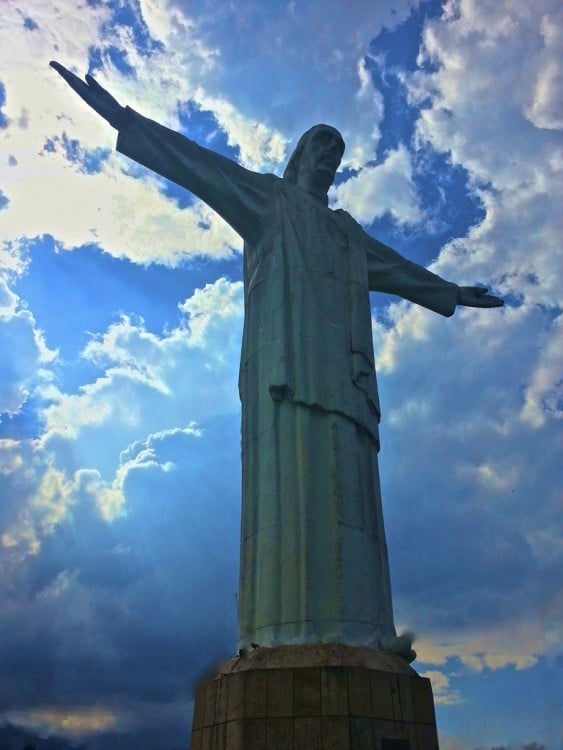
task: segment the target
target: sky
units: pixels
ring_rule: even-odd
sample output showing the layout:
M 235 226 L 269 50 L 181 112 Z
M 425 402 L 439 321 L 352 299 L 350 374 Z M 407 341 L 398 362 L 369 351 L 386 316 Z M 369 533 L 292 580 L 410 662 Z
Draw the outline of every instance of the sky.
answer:
M 192 195 L 115 152 L 116 132 L 85 105 L 47 64 L 54 58 L 81 75 L 90 71 L 119 101 L 254 170 L 280 174 L 300 134 L 319 121 L 338 127 L 348 144 L 329 204 L 347 210 L 375 237 L 452 282 L 487 285 L 507 302 L 501 310 L 460 309 L 447 319 L 392 296 L 371 295 L 373 334 L 382 410 L 380 466 L 396 625 L 416 632 L 417 671 L 433 680 L 441 750 L 557 750 L 561 748 L 563 576 L 561 449 L 563 323 L 560 292 L 563 185 L 563 9 L 557 0 L 381 0 L 218 3 L 212 0 L 2 0 L 0 27 L 0 739 L 58 736 L 62 744 L 97 750 L 174 750 L 189 745 L 194 687 L 210 666 L 236 652 L 240 495 L 240 408 L 237 384 L 243 313 L 241 240 L 224 221 Z

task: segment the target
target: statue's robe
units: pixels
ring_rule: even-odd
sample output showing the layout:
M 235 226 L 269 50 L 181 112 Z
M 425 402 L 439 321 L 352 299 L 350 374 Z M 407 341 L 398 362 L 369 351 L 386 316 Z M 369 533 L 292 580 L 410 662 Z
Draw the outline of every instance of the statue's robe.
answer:
M 377 460 L 379 409 L 373 352 L 369 290 L 396 294 L 448 317 L 455 311 L 458 287 L 408 260 L 364 232 L 347 212 L 330 210 L 321 200 L 274 175 L 254 173 L 127 108 L 125 123 L 119 133 L 116 149 L 197 195 L 220 214 L 244 240 L 245 314 L 239 383 L 242 406 L 242 495 L 238 648 L 255 642 L 267 646 L 294 643 L 335 642 L 379 648 L 382 638 L 395 636 Z

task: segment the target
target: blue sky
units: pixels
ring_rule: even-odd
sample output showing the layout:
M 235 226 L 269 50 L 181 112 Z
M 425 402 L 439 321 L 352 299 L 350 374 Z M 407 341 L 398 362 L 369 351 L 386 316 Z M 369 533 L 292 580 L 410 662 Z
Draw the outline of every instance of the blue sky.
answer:
M 563 11 L 556 0 L 495 0 L 221 3 L 206 0 L 6 1 L 0 19 L 0 466 L 0 723 L 43 737 L 54 734 L 93 749 L 185 747 L 191 720 L 194 684 L 211 664 L 235 652 L 240 498 L 238 367 L 242 323 L 241 240 L 202 202 L 114 152 L 115 132 L 69 91 L 47 62 L 57 59 L 80 75 L 90 70 L 120 101 L 253 169 L 280 173 L 301 132 L 320 121 L 339 127 L 348 146 L 329 201 L 355 215 L 368 232 L 451 281 L 487 284 L 508 302 L 501 311 L 459 310 L 448 320 L 393 297 L 372 295 L 373 329 L 382 411 L 380 464 L 396 623 L 417 633 L 417 670 L 432 677 L 442 750 L 559 749 L 563 722 L 556 696 L 561 694 L 562 563 L 560 458 L 562 409 L 561 210 L 563 199 Z

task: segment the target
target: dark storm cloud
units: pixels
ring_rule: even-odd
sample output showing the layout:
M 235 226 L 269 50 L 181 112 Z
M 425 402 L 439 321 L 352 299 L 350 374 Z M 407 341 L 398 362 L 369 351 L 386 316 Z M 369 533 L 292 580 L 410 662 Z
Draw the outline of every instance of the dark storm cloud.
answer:
M 546 408 L 541 431 L 525 417 L 524 391 L 537 366 L 537 331 L 550 327 L 549 314 L 532 306 L 503 314 L 487 324 L 473 317 L 456 315 L 448 322 L 425 317 L 424 335 L 395 350 L 392 379 L 381 368 L 379 379 L 383 416 L 381 462 L 384 504 L 390 551 L 392 576 L 398 609 L 416 620 L 411 627 L 450 629 L 479 628 L 507 622 L 527 612 L 532 619 L 541 616 L 546 626 L 556 616 L 558 592 L 561 588 L 562 552 L 558 537 L 560 498 L 552 480 L 559 464 L 558 425 Z M 453 348 L 452 339 L 465 341 L 465 352 Z M 502 341 L 510 337 L 510 347 Z
M 7 711 L 46 705 L 97 705 L 118 707 L 131 699 L 159 703 L 190 698 L 193 684 L 213 663 L 234 653 L 236 634 L 236 603 L 234 597 L 237 587 L 239 490 L 238 417 L 226 417 L 210 421 L 199 436 L 180 430 L 154 436 L 133 449 L 125 483 L 126 513 L 110 525 L 101 520 L 87 495 L 80 497 L 72 517 L 60 524 L 46 537 L 37 555 L 29 557 L 17 568 L 17 580 L 4 581 L 2 650 L 3 678 L 0 684 L 0 703 Z M 219 466 L 210 471 L 204 458 L 211 452 L 219 459 Z

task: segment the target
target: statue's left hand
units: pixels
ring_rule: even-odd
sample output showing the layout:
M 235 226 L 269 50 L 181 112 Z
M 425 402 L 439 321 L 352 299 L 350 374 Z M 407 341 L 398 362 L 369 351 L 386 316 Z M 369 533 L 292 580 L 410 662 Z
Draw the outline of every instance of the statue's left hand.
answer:
M 83 100 L 114 127 L 119 130 L 122 124 L 125 110 L 110 93 L 97 83 L 93 77 L 87 74 L 84 81 L 62 65 L 55 61 L 51 61 L 50 64 Z
M 489 288 L 476 286 L 471 287 L 467 286 L 459 286 L 458 293 L 457 305 L 483 308 L 500 307 L 504 305 L 504 301 L 500 298 L 492 295 L 487 294 Z

